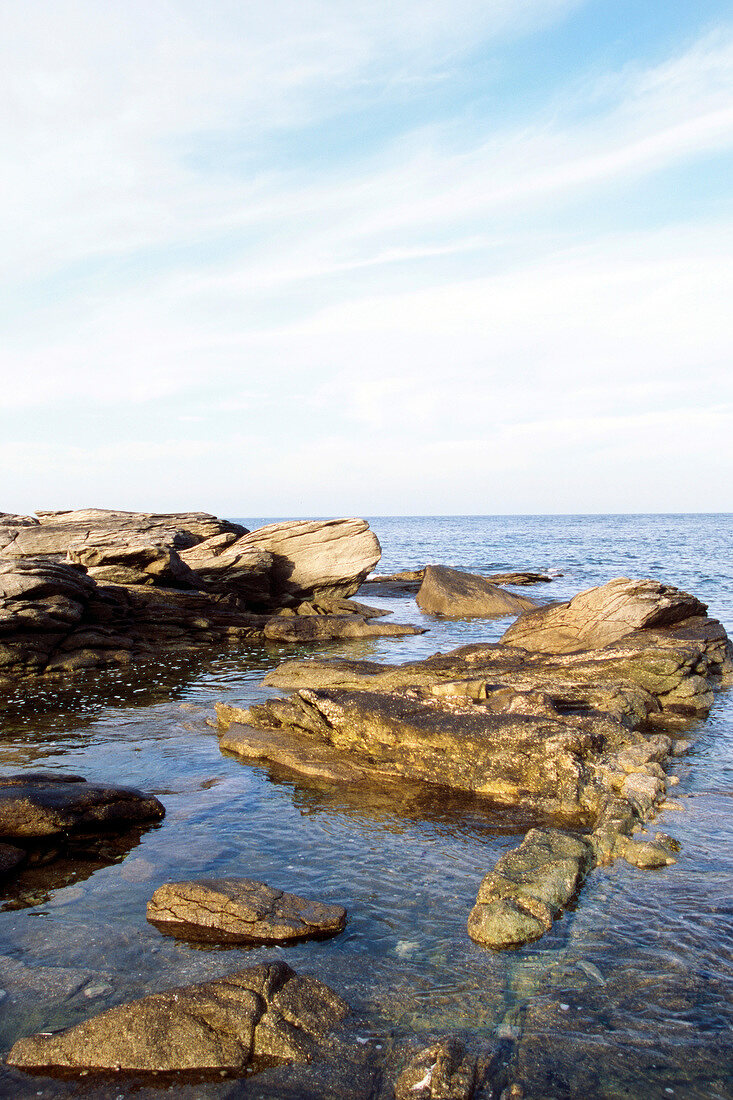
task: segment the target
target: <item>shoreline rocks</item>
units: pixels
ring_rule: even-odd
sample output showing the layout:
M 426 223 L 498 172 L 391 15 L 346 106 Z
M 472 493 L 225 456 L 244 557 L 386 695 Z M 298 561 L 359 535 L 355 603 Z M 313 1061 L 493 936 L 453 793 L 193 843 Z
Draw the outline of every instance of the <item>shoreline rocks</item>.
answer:
M 338 995 L 316 979 L 297 975 L 285 962 L 274 962 L 238 971 L 223 978 L 157 993 L 107 1010 L 81 1023 L 56 1033 L 41 1033 L 16 1041 L 7 1058 L 8 1064 L 29 1071 L 52 1070 L 142 1073 L 222 1071 L 241 1074 L 255 1058 L 266 1058 L 281 1062 L 309 1062 L 327 1042 L 328 1033 L 348 1015 L 349 1007 Z
M 346 921 L 346 910 L 341 907 L 308 900 L 246 878 L 228 878 L 169 883 L 157 889 L 147 906 L 147 919 L 162 931 L 181 938 L 199 941 L 230 943 L 271 943 L 330 937 L 342 931 Z
M 423 633 L 421 627 L 371 621 L 385 613 L 348 599 L 381 555 L 378 541 L 364 520 L 298 521 L 270 525 L 256 532 L 203 513 L 159 515 L 91 509 L 79 512 L 39 513 L 39 519 L 2 515 L 0 526 L 0 683 L 38 675 L 65 675 L 79 669 L 126 665 L 161 653 L 250 641 L 294 644 Z

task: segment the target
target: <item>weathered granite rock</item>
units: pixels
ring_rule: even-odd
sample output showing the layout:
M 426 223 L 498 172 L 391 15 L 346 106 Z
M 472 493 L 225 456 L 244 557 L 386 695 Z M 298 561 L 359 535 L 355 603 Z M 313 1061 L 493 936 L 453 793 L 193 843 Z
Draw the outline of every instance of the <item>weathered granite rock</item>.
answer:
M 410 779 L 469 792 L 501 805 L 516 805 L 579 823 L 592 821 L 598 808 L 593 769 L 604 743 L 604 734 L 622 741 L 625 731 L 619 722 L 608 716 L 596 716 L 596 720 L 558 714 L 538 716 L 521 712 L 493 711 L 464 698 L 441 698 L 412 691 L 380 692 L 328 690 L 302 690 L 287 699 L 272 699 L 243 711 L 217 706 L 219 722 L 225 733 L 221 747 L 251 759 L 265 760 L 314 775 L 314 765 L 330 771 L 336 780 L 339 766 L 346 781 L 367 777 L 388 780 Z
M 476 1058 L 466 1053 L 463 1043 L 454 1037 L 436 1041 L 417 1053 L 399 1075 L 394 1085 L 394 1100 L 472 1100 L 476 1078 Z
M 669 626 L 696 616 L 704 616 L 708 607 L 694 597 L 674 587 L 650 579 L 634 580 L 618 578 L 604 585 L 581 593 L 568 602 L 538 609 L 521 616 L 504 634 L 501 642 L 533 651 L 556 654 L 603 648 L 641 629 Z
M 552 830 L 529 830 L 520 845 L 500 858 L 492 871 L 485 876 L 480 886 L 476 903 L 468 918 L 468 933 L 474 941 L 495 949 L 519 946 L 539 938 L 552 926 L 552 922 L 576 892 L 594 861 L 593 847 L 587 840 Z
M 342 637 L 391 636 L 421 632 L 419 628 L 370 622 L 377 611 L 351 602 L 324 597 L 317 607 L 301 604 L 287 610 L 287 616 L 251 613 L 249 603 L 235 595 L 149 585 L 101 585 L 84 572 L 83 568 L 47 559 L 0 559 L 0 680 L 16 680 L 24 676 L 44 674 L 64 675 L 79 669 L 125 664 L 166 651 L 191 651 L 203 646 L 253 640 L 302 641 L 327 641 Z M 332 606 L 339 614 L 328 614 Z
M 224 942 L 255 942 L 264 943 L 327 937 L 343 931 L 347 912 L 341 907 L 308 900 L 246 878 L 204 879 L 164 884 L 155 892 L 147 907 L 147 919 L 161 930 L 183 938 Z
M 172 545 L 148 534 L 126 534 L 122 540 L 117 535 L 106 532 L 92 531 L 83 538 L 76 538 L 70 542 L 66 559 L 69 563 L 84 566 L 89 574 L 99 583 L 128 585 L 155 584 L 183 588 L 198 588 L 197 578 Z
M 35 557 L 41 555 L 65 556 L 72 541 L 84 540 L 92 534 L 106 537 L 109 543 L 123 544 L 130 539 L 145 538 L 165 544 L 176 550 L 183 549 L 220 533 L 229 532 L 239 536 L 244 535 L 247 529 L 204 513 L 153 514 L 99 509 L 87 509 L 67 512 L 38 512 L 39 523 L 0 526 L 0 553 L 6 557 Z
M 365 521 L 360 519 L 338 519 L 323 521 L 292 521 L 268 525 L 252 532 L 240 541 L 240 545 L 272 554 L 271 589 L 273 601 L 281 601 L 286 595 L 306 599 L 312 596 L 349 596 L 354 594 L 363 580 L 379 561 L 381 550 L 378 540 Z
M 346 1015 L 349 1007 L 336 993 L 314 978 L 299 976 L 282 961 L 245 969 L 216 980 L 155 994 L 108 1010 L 80 1024 L 56 1033 L 41 1033 L 16 1041 L 6 1061 L 11 1065 L 30 1070 L 51 1069 L 144 1072 L 203 1071 L 243 1072 L 252 1059 L 259 1056 L 287 1062 L 305 1062 L 317 1055 L 328 1034 Z
M 0 836 L 4 838 L 36 838 L 71 832 L 95 832 L 108 829 L 123 829 L 141 822 L 160 820 L 165 814 L 164 806 L 153 796 L 145 794 L 134 788 L 88 783 L 83 777 L 61 773 L 39 771 L 0 777 Z
M 450 617 L 497 617 L 517 614 L 537 607 L 537 602 L 527 597 L 515 595 L 499 588 L 483 577 L 463 572 L 439 565 L 428 565 L 425 570 L 423 581 L 416 597 L 417 604 L 423 612 Z
M 180 552 L 181 560 L 194 572 L 200 587 L 212 592 L 232 593 L 252 607 L 263 609 L 269 607 L 271 600 L 271 583 L 270 576 L 274 559 L 269 552 L 252 547 L 232 533 L 221 533 L 191 548 Z
M 535 653 L 500 643 L 478 643 L 423 660 L 397 665 L 383 665 L 376 662 L 324 659 L 286 661 L 267 675 L 266 684 L 282 688 L 310 687 L 378 691 L 414 687 L 429 687 L 479 700 L 491 698 L 500 687 L 518 691 L 541 691 L 550 695 L 559 711 L 588 707 L 608 711 L 633 726 L 645 721 L 667 725 L 708 711 L 713 699 L 712 687 L 731 682 L 731 646 L 722 624 L 706 617 L 695 617 L 665 628 L 638 630 L 604 649 L 564 654 Z

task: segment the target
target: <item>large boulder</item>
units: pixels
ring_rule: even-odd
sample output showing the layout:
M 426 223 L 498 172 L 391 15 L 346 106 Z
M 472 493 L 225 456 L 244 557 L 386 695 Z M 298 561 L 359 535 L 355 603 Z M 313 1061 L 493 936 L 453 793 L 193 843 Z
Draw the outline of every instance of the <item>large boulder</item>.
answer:
M 380 559 L 381 549 L 377 538 L 363 519 L 337 519 L 324 521 L 291 521 L 268 525 L 252 532 L 239 541 L 239 545 L 272 554 L 271 589 L 273 602 L 280 603 L 288 598 L 305 599 L 315 596 L 352 596 Z
M 471 617 L 496 617 L 519 614 L 525 610 L 537 608 L 537 602 L 525 596 L 516 595 L 505 591 L 485 578 L 439 565 L 430 565 L 426 567 L 422 583 L 416 597 L 417 604 L 423 612 L 452 618 Z
M 347 913 L 342 907 L 309 900 L 245 878 L 229 878 L 167 883 L 157 889 L 147 906 L 147 919 L 161 930 L 183 938 L 221 942 L 265 943 L 320 938 L 333 935 L 343 930 Z
M 81 776 L 62 773 L 40 771 L 23 773 L 0 777 L 0 837 L 22 840 L 44 838 L 71 833 L 95 833 L 107 830 L 122 830 L 140 823 L 160 820 L 166 814 L 163 805 L 153 796 L 131 787 L 113 786 L 88 782 Z
M 639 630 L 671 626 L 693 617 L 704 616 L 708 607 L 695 597 L 676 588 L 650 579 L 634 580 L 618 578 L 602 586 L 585 591 L 567 602 L 537 609 L 521 616 L 502 636 L 503 643 L 535 652 L 561 654 L 603 648 Z
M 8 1064 L 30 1070 L 49 1069 L 144 1072 L 207 1071 L 243 1072 L 254 1056 L 286 1062 L 309 1062 L 318 1052 L 328 1034 L 348 1013 L 348 1006 L 336 993 L 314 978 L 297 975 L 285 962 L 275 962 L 238 971 L 220 979 L 158 993 L 113 1008 L 60 1032 L 43 1032 L 17 1041 L 7 1057 Z

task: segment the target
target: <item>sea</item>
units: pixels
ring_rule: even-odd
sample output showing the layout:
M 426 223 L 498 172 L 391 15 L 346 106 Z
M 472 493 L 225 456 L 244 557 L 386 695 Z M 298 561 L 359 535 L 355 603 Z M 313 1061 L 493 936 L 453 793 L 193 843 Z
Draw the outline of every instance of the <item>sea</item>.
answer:
M 674 866 L 641 871 L 622 862 L 593 871 L 576 899 L 544 938 L 519 950 L 494 953 L 469 940 L 465 924 L 482 877 L 533 823 L 522 815 L 493 812 L 479 801 L 433 789 L 360 793 L 247 764 L 220 751 L 213 721 L 215 700 L 246 706 L 276 692 L 261 685 L 266 672 L 288 657 L 314 654 L 402 663 L 471 642 L 499 639 L 510 619 L 446 620 L 423 615 L 410 597 L 372 599 L 396 619 L 425 626 L 426 634 L 299 647 L 262 644 L 224 648 L 193 656 L 165 655 L 133 669 L 80 674 L 61 683 L 25 684 L 0 696 L 0 774 L 41 768 L 82 774 L 91 780 L 134 785 L 157 795 L 167 810 L 164 822 L 111 845 L 105 857 L 63 861 L 26 871 L 0 894 L 0 1051 L 25 1034 L 68 1026 L 115 1004 L 176 985 L 202 981 L 277 957 L 324 981 L 349 1001 L 351 1038 L 375 1053 L 454 1034 L 493 1057 L 498 1081 L 510 1070 L 524 1100 L 659 1098 L 722 1100 L 732 1095 L 733 953 L 733 692 L 719 692 L 709 717 L 684 732 L 691 746 L 673 762 L 673 804 L 653 823 L 682 846 Z M 522 592 L 558 601 L 616 577 L 655 578 L 696 594 L 733 635 L 733 514 L 654 515 L 367 517 L 382 546 L 381 574 L 437 563 L 480 574 L 524 570 L 547 573 L 552 582 Z M 161 935 L 145 918 L 146 903 L 159 884 L 202 876 L 242 876 L 348 908 L 347 929 L 334 939 L 274 948 L 193 945 Z M 294 1097 L 284 1070 L 265 1070 L 246 1079 L 150 1086 L 139 1082 L 33 1077 L 0 1067 L 0 1097 L 150 1098 L 170 1091 L 182 1099 L 237 1097 L 282 1099 Z M 273 518 L 236 516 L 252 530 Z

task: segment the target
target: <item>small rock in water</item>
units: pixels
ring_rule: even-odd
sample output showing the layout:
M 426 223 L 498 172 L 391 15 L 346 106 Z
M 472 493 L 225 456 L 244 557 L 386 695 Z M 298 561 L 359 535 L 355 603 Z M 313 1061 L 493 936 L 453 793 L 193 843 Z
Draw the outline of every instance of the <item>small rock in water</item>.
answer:
M 401 958 L 410 958 L 416 954 L 420 946 L 419 942 L 415 941 L 399 940 L 395 948 L 395 954 Z

